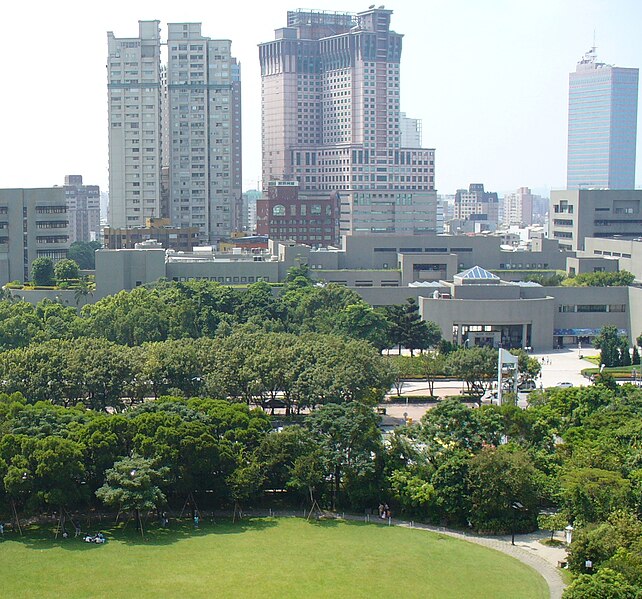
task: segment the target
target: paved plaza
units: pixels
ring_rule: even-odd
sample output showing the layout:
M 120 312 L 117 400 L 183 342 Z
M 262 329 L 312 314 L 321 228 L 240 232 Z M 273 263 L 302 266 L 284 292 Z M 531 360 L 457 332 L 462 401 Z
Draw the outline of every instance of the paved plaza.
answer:
M 560 383 L 571 383 L 574 387 L 591 384 L 589 380 L 580 374 L 582 369 L 596 367 L 593 363 L 579 357 L 597 355 L 599 351 L 592 348 L 581 349 L 575 348 L 566 348 L 547 352 L 537 352 L 530 354 L 542 363 L 541 377 L 536 380 L 538 388 L 541 384 L 544 388 L 556 386 Z M 427 410 L 435 407 L 436 403 L 424 404 L 405 403 L 405 398 L 429 394 L 429 389 L 426 381 L 412 381 L 403 383 L 401 398 L 393 403 L 384 405 L 387 415 L 397 418 L 402 418 L 406 415 L 414 421 L 419 420 Z M 435 383 L 434 394 L 441 398 L 462 394 L 466 386 L 461 382 L 449 380 Z M 526 406 L 528 394 L 519 393 L 519 405 Z M 390 393 L 394 398 L 395 390 Z

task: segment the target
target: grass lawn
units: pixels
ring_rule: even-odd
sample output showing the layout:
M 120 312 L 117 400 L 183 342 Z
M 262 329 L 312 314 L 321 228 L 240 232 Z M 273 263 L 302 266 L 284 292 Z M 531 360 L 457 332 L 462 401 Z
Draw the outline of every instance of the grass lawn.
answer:
M 549 597 L 546 583 L 536 572 L 506 555 L 479 546 L 425 531 L 341 521 L 308 522 L 301 519 L 263 519 L 205 524 L 197 532 L 187 525 L 176 525 L 168 531 L 152 530 L 145 541 L 136 536 L 134 530 L 103 529 L 110 541 L 104 546 L 86 544 L 78 539 L 54 540 L 51 530 L 30 530 L 22 539 L 10 533 L 0 545 L 0 596 L 14 598 L 147 598 L 233 597 L 280 598 L 290 597 L 375 598 L 461 598 L 524 599 Z

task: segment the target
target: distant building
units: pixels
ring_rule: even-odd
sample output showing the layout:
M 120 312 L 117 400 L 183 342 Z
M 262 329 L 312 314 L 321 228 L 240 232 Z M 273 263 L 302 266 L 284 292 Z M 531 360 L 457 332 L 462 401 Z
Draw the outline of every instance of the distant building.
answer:
M 262 192 L 258 190 L 249 190 L 243 193 L 243 213 L 244 217 L 242 223 L 243 231 L 256 232 L 257 216 L 257 200 L 262 199 Z
M 132 38 L 116 38 L 112 32 L 108 32 L 108 47 L 107 70 L 108 77 L 109 169 L 109 225 L 118 228 L 144 226 L 147 218 L 160 216 L 161 176 L 161 89 L 160 37 L 159 20 L 149 21 L 139 21 L 139 36 Z
M 635 68 L 621 68 L 598 62 L 595 48 L 591 48 L 577 65 L 576 71 L 569 75 L 568 152 L 567 179 L 567 189 L 599 188 L 604 189 L 635 189 L 636 144 L 639 70 Z
M 199 227 L 202 243 L 214 243 L 241 228 L 241 100 L 240 65 L 231 53 L 231 41 L 202 36 L 200 23 L 168 23 L 167 112 L 168 153 L 170 217 L 173 225 L 179 227 Z
M 25 281 L 30 280 L 31 264 L 36 258 L 47 257 L 56 262 L 67 257 L 69 245 L 69 217 L 64 187 L 33 189 L 0 189 L 0 285 L 16 280 Z
M 517 225 L 526 227 L 533 224 L 533 205 L 534 197 L 531 191 L 528 187 L 520 187 L 515 192 L 506 194 L 503 199 L 503 224 L 506 226 Z
M 339 228 L 342 234 L 420 234 L 436 231 L 436 198 L 434 176 L 434 149 L 416 147 L 416 130 L 410 148 L 404 145 L 400 113 L 400 67 L 402 36 L 390 29 L 392 10 L 373 6 L 357 14 L 302 9 L 288 12 L 286 26 L 275 30 L 275 39 L 259 45 L 262 85 L 262 178 L 264 186 L 275 180 L 298 181 L 300 193 L 310 198 L 315 193 L 323 203 L 332 195 L 340 200 Z M 315 242 L 326 243 L 325 232 Z
M 499 200 L 497 192 L 485 192 L 483 184 L 470 184 L 468 190 L 461 189 L 456 192 L 454 200 L 454 220 L 488 221 L 490 223 L 489 227 L 492 231 L 497 226 L 499 219 Z
M 151 240 L 156 241 L 163 249 L 173 249 L 179 251 L 192 251 L 194 247 L 199 245 L 200 228 L 196 227 L 175 227 L 171 225 L 169 219 L 150 219 L 146 221 L 146 227 L 128 228 L 122 228 L 104 227 L 103 232 L 103 244 L 106 249 L 133 249 L 137 244 Z
M 642 237 L 642 190 L 559 190 L 551 193 L 549 216 L 549 237 L 558 240 L 562 249 L 575 250 L 584 250 L 584 239 L 588 237 L 607 238 L 613 237 L 632 238 Z
M 408 118 L 405 112 L 400 112 L 400 130 L 402 147 L 409 148 L 422 148 L 422 123 L 421 119 Z
M 69 242 L 73 243 L 77 241 L 86 242 L 99 240 L 100 236 L 100 190 L 98 185 L 84 185 L 82 175 L 66 175 L 64 187 L 68 211 L 69 225 Z
M 299 193 L 298 181 L 271 181 L 268 186 L 266 199 L 256 200 L 257 224 L 256 231 L 258 235 L 265 235 L 274 240 L 289 240 L 313 246 L 333 246 L 339 243 L 338 225 L 339 209 L 339 194 L 331 191 L 324 195 Z

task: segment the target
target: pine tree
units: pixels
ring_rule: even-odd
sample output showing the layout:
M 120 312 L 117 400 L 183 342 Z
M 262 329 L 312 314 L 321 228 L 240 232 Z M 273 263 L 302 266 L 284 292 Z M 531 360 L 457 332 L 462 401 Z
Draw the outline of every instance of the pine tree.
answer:
M 640 365 L 640 357 L 637 346 L 635 345 L 633 346 L 632 359 L 632 365 Z

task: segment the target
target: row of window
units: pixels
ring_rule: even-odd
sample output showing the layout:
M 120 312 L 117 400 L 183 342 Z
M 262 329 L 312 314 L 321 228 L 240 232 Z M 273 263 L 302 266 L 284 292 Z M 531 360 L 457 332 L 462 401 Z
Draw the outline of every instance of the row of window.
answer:
M 626 312 L 626 304 L 579 304 L 577 305 L 560 305 L 557 310 L 561 313 L 609 313 L 614 312 L 621 313 Z

